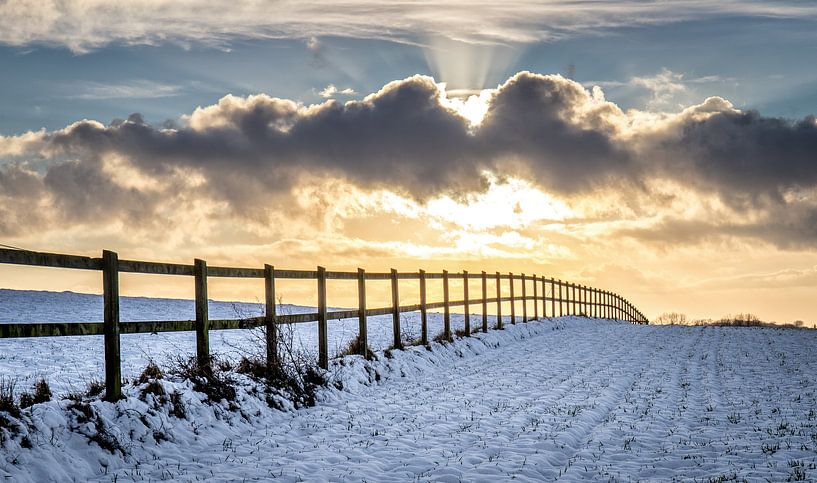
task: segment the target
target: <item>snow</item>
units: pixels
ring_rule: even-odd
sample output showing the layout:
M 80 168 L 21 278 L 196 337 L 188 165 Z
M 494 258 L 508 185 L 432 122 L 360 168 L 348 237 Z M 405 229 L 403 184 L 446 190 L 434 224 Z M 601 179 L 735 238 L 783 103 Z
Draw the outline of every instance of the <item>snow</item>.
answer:
M 782 481 L 791 478 L 817 478 L 817 398 L 814 381 L 817 370 L 817 331 L 761 328 L 640 326 L 614 321 L 567 317 L 520 324 L 446 344 L 395 351 L 372 362 L 353 355 L 331 361 L 331 380 L 342 382 L 342 389 L 332 386 L 322 391 L 316 407 L 278 411 L 254 394 L 257 383 L 241 378 L 237 411 L 224 404 L 207 403 L 183 381 L 161 381 L 167 392 L 180 391 L 189 415 L 181 420 L 148 397 L 147 402 L 137 399 L 140 387 L 126 385 L 128 399 L 114 404 L 96 401 L 91 404 L 106 426 L 127 445 L 127 455 L 113 454 L 87 441 L 92 428 L 66 429 L 78 423 L 66 400 L 35 405 L 31 416 L 33 449 L 23 449 L 9 441 L 0 464 L 0 475 L 15 481 L 133 481 L 161 480 L 400 481 L 411 479 L 442 481 L 550 480 L 737 479 Z M 0 374 L 10 374 L 21 362 L 0 361 Z M 155 353 L 174 348 L 162 338 L 153 338 Z M 70 353 L 75 342 L 62 339 L 62 354 Z M 41 356 L 26 358 L 26 364 L 45 366 Z M 43 341 L 16 341 L 18 351 Z
M 102 336 L 76 336 L 72 337 L 45 337 L 33 339 L 0 339 L 0 374 L 14 374 L 20 387 L 30 387 L 39 377 L 45 377 L 55 392 L 64 394 L 82 389 L 92 380 L 104 380 L 104 348 Z M 24 291 L 0 289 L 0 323 L 53 322 L 88 322 L 101 321 L 103 307 L 101 295 L 83 294 L 68 292 Z M 122 376 L 128 380 L 138 376 L 151 359 L 160 365 L 177 356 L 195 355 L 195 332 L 167 332 L 156 334 L 122 334 L 120 341 Z M 189 320 L 194 318 L 194 301 L 188 300 L 136 297 L 121 297 L 120 316 L 122 322 L 144 320 Z M 256 346 L 257 334 L 244 330 L 210 331 L 210 349 L 213 354 L 236 360 Z M 210 319 L 232 319 L 262 315 L 264 310 L 261 304 L 253 303 L 212 301 L 208 303 Z M 358 334 L 358 318 L 329 321 L 329 355 L 340 354 Z M 374 350 L 386 350 L 393 342 L 391 314 L 368 318 L 369 346 Z M 317 354 L 317 322 L 295 324 L 295 339 L 299 348 L 308 353 Z M 402 326 L 404 340 L 420 338 L 419 313 L 404 314 Z M 317 312 L 314 307 L 282 304 L 277 309 L 280 314 Z M 443 331 L 442 314 L 432 314 L 429 320 L 429 338 Z M 452 332 L 464 327 L 463 314 L 451 314 Z M 472 327 L 482 323 L 474 317 Z M 491 316 L 490 323 L 495 325 L 495 317 Z M 509 323 L 509 317 L 504 317 L 505 323 Z

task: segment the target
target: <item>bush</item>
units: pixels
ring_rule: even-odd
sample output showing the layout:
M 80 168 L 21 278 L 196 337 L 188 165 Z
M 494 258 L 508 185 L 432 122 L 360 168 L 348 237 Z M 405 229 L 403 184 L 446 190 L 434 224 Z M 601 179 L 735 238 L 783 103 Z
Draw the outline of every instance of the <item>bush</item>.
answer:
M 160 368 L 151 360 L 139 376 L 136 381 L 139 384 L 143 384 L 149 381 L 154 380 L 158 380 L 163 378 L 163 374 Z
M 438 342 L 449 342 L 453 339 L 450 338 L 452 337 L 446 336 L 445 332 L 442 332 L 433 337 L 433 341 Z
M 15 380 L 3 378 L 0 378 L 0 410 L 8 413 L 13 417 L 17 418 L 20 417 L 20 409 L 15 400 L 15 388 L 16 384 Z
M 233 402 L 236 398 L 235 381 L 227 370 L 223 370 L 225 366 L 212 355 L 207 364 L 200 364 L 196 355 L 187 358 L 179 357 L 173 362 L 169 372 L 183 379 L 190 380 L 195 391 L 205 394 L 209 400 L 216 402 L 224 401 Z
M 53 395 L 48 383 L 44 378 L 40 378 L 34 385 L 31 393 L 27 392 L 23 392 L 20 396 L 20 407 L 25 408 L 41 403 L 46 402 L 51 400 Z
M 350 341 L 344 349 L 340 351 L 339 356 L 342 357 L 350 355 L 360 355 L 362 351 L 362 342 L 359 337 L 355 337 Z M 366 355 L 367 353 L 367 359 L 371 360 L 374 358 L 374 354 L 371 348 L 367 348 Z
M 87 386 L 86 392 L 86 396 L 93 398 L 99 396 L 103 394 L 105 390 L 105 383 L 97 379 L 92 379 Z

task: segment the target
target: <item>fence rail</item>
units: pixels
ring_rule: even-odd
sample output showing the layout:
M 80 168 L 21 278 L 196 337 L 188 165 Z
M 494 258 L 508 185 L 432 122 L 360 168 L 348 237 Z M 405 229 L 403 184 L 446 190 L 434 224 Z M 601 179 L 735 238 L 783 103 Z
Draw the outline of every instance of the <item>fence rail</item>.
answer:
M 121 384 L 119 338 L 121 334 L 196 331 L 196 355 L 200 364 L 206 365 L 210 362 L 209 331 L 215 330 L 265 327 L 267 340 L 267 364 L 278 364 L 277 342 L 277 324 L 318 322 L 318 364 L 323 368 L 328 368 L 328 320 L 359 318 L 359 346 L 362 355 L 367 355 L 367 317 L 392 314 L 394 347 L 402 348 L 400 313 L 421 312 L 421 344 L 428 344 L 427 310 L 443 308 L 444 338 L 451 339 L 450 307 L 464 307 L 466 337 L 472 333 L 470 307 L 482 305 L 481 331 L 488 331 L 488 304 L 496 304 L 497 329 L 503 326 L 501 307 L 502 302 L 510 302 L 510 323 L 517 323 L 516 302 L 522 302 L 522 322 L 528 322 L 528 302 L 533 301 L 533 318 L 538 320 L 540 304 L 542 317 L 573 315 L 622 320 L 638 324 L 649 324 L 648 319 L 630 302 L 616 293 L 543 276 L 519 274 L 448 272 L 431 273 L 420 270 L 416 272 L 367 272 L 360 268 L 356 272 L 328 271 L 322 266 L 314 270 L 279 270 L 268 264 L 261 268 L 244 268 L 209 266 L 204 260 L 196 259 L 192 265 L 118 259 L 118 253 L 105 250 L 100 258 L 0 248 L 0 263 L 33 266 L 103 271 L 103 322 L 0 324 L 0 338 L 96 335 L 104 335 L 106 400 L 118 400 L 121 396 Z M 119 273 L 189 276 L 195 279 L 195 320 L 120 322 L 119 317 Z M 207 282 L 210 277 L 243 278 L 257 278 L 265 280 L 265 316 L 242 319 L 210 320 L 208 313 Z M 296 314 L 276 314 L 275 283 L 279 279 L 316 280 L 318 297 L 317 312 Z M 356 280 L 359 302 L 357 309 L 329 311 L 327 307 L 326 280 Z M 392 306 L 369 309 L 366 304 L 366 280 L 391 280 Z M 420 304 L 400 305 L 398 280 L 418 280 L 420 292 Z M 430 278 L 443 281 L 443 302 L 427 302 L 426 283 Z M 463 299 L 451 300 L 449 284 L 451 279 L 463 281 Z M 481 280 L 481 298 L 470 298 L 468 280 Z M 488 297 L 487 280 L 495 282 L 496 297 Z M 502 281 L 507 281 L 510 296 L 502 296 Z M 521 281 L 522 296 L 515 295 L 514 284 Z M 534 292 L 531 296 L 526 289 L 530 286 Z

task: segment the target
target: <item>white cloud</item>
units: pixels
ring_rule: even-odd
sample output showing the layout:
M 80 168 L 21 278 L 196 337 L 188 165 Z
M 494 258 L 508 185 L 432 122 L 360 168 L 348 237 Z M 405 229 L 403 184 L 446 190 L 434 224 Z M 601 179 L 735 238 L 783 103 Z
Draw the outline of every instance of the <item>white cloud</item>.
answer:
M 329 98 L 333 97 L 337 95 L 352 96 L 357 92 L 350 88 L 345 88 L 340 90 L 333 84 L 329 84 L 322 90 L 317 94 L 323 98 Z
M 84 82 L 75 84 L 70 88 L 75 92 L 70 94 L 66 97 L 77 99 L 90 100 L 125 99 L 142 99 L 171 97 L 181 94 L 181 86 L 161 83 L 145 80 L 138 80 L 124 83 L 109 84 L 94 82 Z
M 711 2 L 700 0 L 679 0 L 672 2 L 644 2 L 633 0 L 582 3 L 563 0 L 544 2 L 529 0 L 506 2 L 453 0 L 445 2 L 424 1 L 387 4 L 373 0 L 346 1 L 340 6 L 335 2 L 324 0 L 309 2 L 280 2 L 273 4 L 251 0 L 215 0 L 208 2 L 189 0 L 144 0 L 124 2 L 110 2 L 106 0 L 12 0 L 0 3 L 0 43 L 20 46 L 41 43 L 65 46 L 76 52 L 85 52 L 112 42 L 153 45 L 171 41 L 182 43 L 197 42 L 220 45 L 234 38 L 296 38 L 306 40 L 310 48 L 318 48 L 320 36 L 384 39 L 414 43 L 423 38 L 440 37 L 472 43 L 508 44 L 541 41 L 624 26 L 655 24 L 725 15 L 814 18 L 817 14 L 817 5 L 794 1 L 730 0 Z
M 696 94 L 694 86 L 712 83 L 720 83 L 733 81 L 735 79 L 714 75 L 695 77 L 690 77 L 683 73 L 675 72 L 665 67 L 661 71 L 653 75 L 635 76 L 626 81 L 611 80 L 582 82 L 585 87 L 618 88 L 627 88 L 647 91 L 649 98 L 645 103 L 645 107 L 653 111 L 671 110 L 689 105 L 701 100 Z

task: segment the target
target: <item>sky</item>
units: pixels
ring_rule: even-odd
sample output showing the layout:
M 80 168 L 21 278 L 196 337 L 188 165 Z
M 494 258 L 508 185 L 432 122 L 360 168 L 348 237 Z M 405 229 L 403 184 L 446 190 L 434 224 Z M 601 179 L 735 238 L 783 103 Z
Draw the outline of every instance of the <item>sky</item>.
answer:
M 695 318 L 750 312 L 766 320 L 817 322 L 817 121 L 817 5 L 807 1 L 543 2 L 379 2 L 133 1 L 10 1 L 0 3 L 0 243 L 27 249 L 98 256 L 103 248 L 117 251 L 122 258 L 188 263 L 195 257 L 223 265 L 384 270 L 514 271 L 570 280 L 620 292 L 650 317 L 674 310 Z M 100 292 L 100 275 L 0 265 L 0 287 Z M 123 295 L 193 296 L 190 280 L 123 274 Z M 213 298 L 255 300 L 264 295 L 259 283 L 218 281 L 210 284 Z M 282 291 L 287 303 L 310 303 L 315 288 L 294 282 Z M 338 305 L 354 304 L 346 287 L 329 287 Z M 386 287 L 380 287 L 373 303 L 388 304 Z

